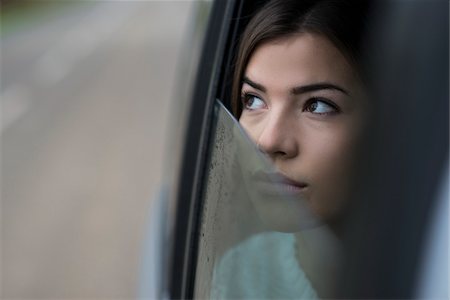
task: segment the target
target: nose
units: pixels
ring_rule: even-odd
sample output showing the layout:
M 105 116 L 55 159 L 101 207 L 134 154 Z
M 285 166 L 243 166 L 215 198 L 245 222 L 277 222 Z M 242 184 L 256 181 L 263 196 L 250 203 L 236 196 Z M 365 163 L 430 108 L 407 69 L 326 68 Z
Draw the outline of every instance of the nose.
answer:
M 262 130 L 256 140 L 258 147 L 269 155 L 273 160 L 282 159 L 288 159 L 297 156 L 299 151 L 299 144 L 297 126 L 295 126 L 295 122 L 291 122 L 290 119 L 282 114 L 272 114 L 267 118 Z

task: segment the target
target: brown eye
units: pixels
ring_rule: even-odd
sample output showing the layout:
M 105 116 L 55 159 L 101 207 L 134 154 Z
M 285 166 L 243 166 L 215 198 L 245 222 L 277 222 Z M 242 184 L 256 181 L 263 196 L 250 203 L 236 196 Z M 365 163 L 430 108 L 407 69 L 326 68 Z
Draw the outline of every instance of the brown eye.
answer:
M 254 95 L 250 94 L 244 94 L 243 97 L 243 104 L 245 109 L 249 110 L 253 110 L 262 109 L 266 107 L 266 105 L 264 101 L 260 98 Z
M 303 110 L 314 114 L 331 114 L 339 112 L 339 110 L 336 105 L 332 104 L 325 100 L 320 98 L 311 98 L 306 105 L 305 109 Z

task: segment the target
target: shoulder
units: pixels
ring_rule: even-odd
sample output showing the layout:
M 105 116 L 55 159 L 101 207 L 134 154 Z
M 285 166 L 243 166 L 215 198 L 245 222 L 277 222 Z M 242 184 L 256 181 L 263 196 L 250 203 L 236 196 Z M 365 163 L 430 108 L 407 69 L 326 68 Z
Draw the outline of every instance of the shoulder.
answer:
M 217 299 L 240 298 L 303 298 L 312 299 L 317 298 L 314 291 L 304 273 L 300 268 L 295 255 L 295 239 L 293 234 L 275 232 L 256 234 L 255 235 L 226 252 L 219 261 L 214 271 L 213 282 L 213 298 Z

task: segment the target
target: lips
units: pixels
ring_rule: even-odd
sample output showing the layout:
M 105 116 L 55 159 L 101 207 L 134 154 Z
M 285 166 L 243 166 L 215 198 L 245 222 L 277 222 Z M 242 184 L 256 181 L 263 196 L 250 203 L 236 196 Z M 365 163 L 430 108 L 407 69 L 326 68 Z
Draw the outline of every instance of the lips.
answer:
M 289 195 L 301 193 L 308 187 L 307 183 L 296 181 L 278 172 L 274 172 L 270 173 L 261 171 L 254 173 L 253 179 L 255 183 L 256 188 L 260 189 L 262 193 L 279 194 L 287 194 Z
M 307 187 L 307 184 L 303 182 L 298 182 L 291 179 L 285 176 L 280 173 L 276 173 L 282 180 L 286 185 L 291 185 L 299 188 L 302 189 Z

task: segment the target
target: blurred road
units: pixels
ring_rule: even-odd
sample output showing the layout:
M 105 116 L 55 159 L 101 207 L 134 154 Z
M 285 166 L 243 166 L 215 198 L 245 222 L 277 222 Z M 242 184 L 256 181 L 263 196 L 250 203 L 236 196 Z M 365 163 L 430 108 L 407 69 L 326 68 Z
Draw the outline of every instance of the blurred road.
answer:
M 103 298 L 128 299 L 135 296 L 138 280 L 142 240 L 151 199 L 156 195 L 162 169 L 164 137 L 170 118 L 168 111 L 177 70 L 176 65 L 187 30 L 192 2 L 156 1 L 85 1 L 48 18 L 31 28 L 19 30 L 1 39 L 1 231 L 1 287 L 2 299 L 56 299 Z

